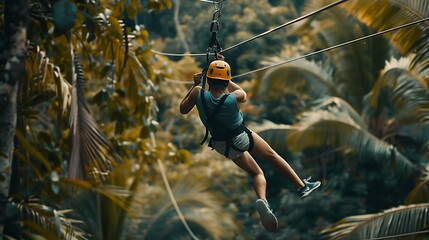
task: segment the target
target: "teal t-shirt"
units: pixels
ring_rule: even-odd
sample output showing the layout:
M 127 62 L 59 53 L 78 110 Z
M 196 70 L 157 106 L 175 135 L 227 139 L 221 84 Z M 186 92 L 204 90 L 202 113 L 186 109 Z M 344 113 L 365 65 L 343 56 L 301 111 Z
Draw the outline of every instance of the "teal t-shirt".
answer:
M 217 124 L 217 130 L 227 132 L 235 129 L 241 125 L 243 121 L 243 116 L 238 106 L 236 98 L 234 94 L 229 94 L 218 113 L 216 114 L 214 123 Z M 204 91 L 204 96 L 207 108 L 210 115 L 214 110 L 224 94 L 217 98 L 213 97 L 209 91 Z M 197 107 L 201 121 L 207 128 L 207 117 L 205 113 L 201 99 L 201 93 L 199 93 L 197 100 Z M 209 132 L 213 132 L 213 129 L 208 128 Z M 223 134 L 222 132 L 218 134 Z

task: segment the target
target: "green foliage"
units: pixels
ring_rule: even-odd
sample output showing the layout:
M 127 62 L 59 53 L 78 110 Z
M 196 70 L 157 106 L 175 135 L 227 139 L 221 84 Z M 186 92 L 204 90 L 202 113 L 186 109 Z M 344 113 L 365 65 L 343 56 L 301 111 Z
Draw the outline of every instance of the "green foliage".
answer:
M 106 77 L 111 77 L 114 89 L 113 94 L 118 94 L 119 105 L 127 114 L 122 119 L 130 118 L 130 126 L 143 126 L 153 110 L 151 91 L 151 83 L 147 78 L 153 76 L 153 72 L 148 62 L 149 55 L 145 55 L 143 43 L 147 40 L 147 31 L 136 25 L 133 31 L 121 24 L 122 10 L 124 5 L 131 17 L 133 11 L 140 11 L 140 3 L 136 1 L 111 6 L 111 11 L 104 4 L 98 5 L 92 2 L 80 2 L 62 1 L 46 5 L 34 0 L 31 6 L 38 6 L 31 10 L 34 31 L 29 36 L 30 45 L 27 66 L 28 76 L 20 82 L 18 97 L 19 101 L 18 112 L 19 116 L 18 132 L 22 131 L 16 153 L 16 166 L 13 201 L 35 194 L 47 205 L 58 205 L 75 201 L 73 197 L 82 195 L 87 191 L 97 192 L 92 197 L 103 199 L 104 204 L 97 207 L 97 214 L 89 217 L 85 222 L 91 222 L 91 218 L 111 219 L 112 223 L 104 221 L 94 229 L 84 229 L 91 233 L 100 227 L 100 239 L 107 239 L 102 236 L 120 236 L 125 217 L 124 212 L 128 212 L 129 192 L 117 183 L 109 183 L 110 176 L 108 159 L 118 159 L 115 150 L 127 149 L 117 139 L 113 138 L 114 149 L 110 145 L 108 137 L 113 137 L 108 127 L 99 127 L 95 120 L 100 120 L 108 126 L 111 118 L 113 125 L 120 116 L 113 114 L 109 119 L 109 111 L 94 117 L 89 113 L 96 108 L 87 103 L 86 96 L 100 86 L 105 90 Z M 72 177 L 92 175 L 97 184 L 78 179 L 64 178 L 68 169 L 80 169 L 81 173 Z M 55 239 L 52 233 L 41 231 L 42 226 L 31 228 L 28 234 L 36 233 L 50 239 Z M 109 76 L 98 70 L 109 64 L 115 68 L 108 69 Z M 71 115 L 72 132 L 69 131 L 65 120 Z M 85 78 L 90 79 L 89 89 L 84 87 Z M 71 185 L 79 189 L 75 192 L 68 191 Z M 124 133 L 125 127 L 118 127 L 117 133 Z M 143 158 L 133 151 L 131 158 Z M 114 218 L 107 214 L 116 208 Z M 70 134 L 74 136 L 72 145 L 68 140 Z M 83 159 L 89 160 L 84 164 L 78 162 Z M 43 31 L 53 27 L 53 32 Z M 100 179 L 107 181 L 100 185 Z M 109 234 L 109 229 L 117 234 Z M 118 126 L 125 126 L 120 121 Z M 127 154 L 120 157 L 127 159 Z M 72 156 L 69 164 L 70 150 Z M 140 51 L 138 56 L 134 50 Z M 52 14 L 53 17 L 43 17 Z M 109 91 L 106 96 L 109 100 Z M 32 226 L 32 222 L 27 223 Z
M 162 1 L 154 0 L 149 0 L 149 1 L 146 6 L 150 11 L 161 11 L 169 9 L 172 7 L 172 3 L 168 0 L 160 0 Z
M 173 193 L 182 212 L 186 220 L 196 236 L 202 239 L 219 239 L 232 237 L 237 231 L 237 227 L 232 218 L 231 214 L 224 210 L 224 206 L 220 205 L 216 195 L 207 191 L 209 184 L 209 180 L 193 173 L 178 177 L 173 188 Z M 141 239 L 171 239 L 171 237 L 185 237 L 189 235 L 185 230 L 172 205 L 171 201 L 165 193 L 159 189 L 153 189 L 154 190 L 151 202 L 147 202 L 143 211 L 147 217 L 141 219 L 136 227 L 139 229 L 146 225 L 144 232 L 138 231 L 130 236 L 134 236 L 142 234 Z M 212 221 L 212 219 L 222 219 L 222 221 Z M 151 194 L 150 192 L 145 194 Z
M 296 151 L 301 151 L 305 149 L 321 146 L 325 146 L 339 148 L 351 149 L 351 153 L 355 154 L 357 159 L 366 159 L 371 158 L 375 161 L 376 160 L 382 161 L 387 163 L 391 161 L 399 170 L 414 174 L 421 170 L 392 146 L 378 139 L 366 130 L 358 127 L 355 123 L 351 122 L 349 116 L 342 116 L 334 115 L 328 112 L 321 111 L 305 112 L 299 126 L 294 132 L 289 135 L 288 142 L 289 147 Z
M 54 3 L 53 7 L 53 11 L 52 13 L 53 17 L 54 31 L 54 35 L 58 36 L 62 35 L 66 33 L 74 26 L 76 19 L 77 9 L 76 5 L 72 2 L 68 0 L 59 0 Z
M 421 76 L 410 68 L 410 60 L 403 59 L 398 61 L 392 60 L 386 68 L 382 71 L 380 76 L 369 95 L 369 101 L 367 109 L 367 117 L 381 118 L 386 120 L 385 121 L 383 128 L 390 125 L 397 124 L 401 125 L 409 123 L 420 122 L 424 123 L 428 121 L 429 108 L 429 104 L 427 100 L 427 87 L 424 81 L 424 76 Z M 378 128 L 373 130 L 377 132 Z M 389 133 L 385 133 L 382 135 L 386 135 Z M 400 66 L 404 64 L 406 66 Z M 382 110 L 381 112 L 376 110 Z
M 265 116 L 269 120 L 279 123 L 288 124 L 294 124 L 297 120 L 296 115 L 305 110 L 307 106 L 317 99 L 327 96 L 339 96 L 341 95 L 333 84 L 330 74 L 324 69 L 313 62 L 304 60 L 267 70 L 261 76 L 255 87 L 256 99 L 263 103 Z M 273 59 L 275 64 L 279 59 Z M 275 91 L 272 89 L 278 89 Z
M 190 57 L 185 57 L 179 61 L 176 62 L 162 56 L 156 56 L 157 61 L 154 67 L 160 71 L 164 72 L 164 75 L 159 75 L 155 82 L 157 85 L 158 91 L 161 96 L 157 101 L 159 108 L 159 119 L 164 120 L 165 121 L 160 121 L 161 128 L 166 132 L 162 135 L 171 135 L 171 141 L 179 147 L 193 151 L 201 148 L 199 141 L 194 141 L 197 139 L 203 139 L 204 135 L 204 128 L 201 124 L 198 114 L 195 110 L 190 113 L 192 114 L 184 115 L 178 114 L 179 105 L 184 92 L 188 91 L 188 84 L 183 80 L 191 79 L 194 73 L 201 71 L 196 60 Z
M 65 218 L 64 214 L 68 213 L 70 210 L 64 210 L 58 211 L 41 203 L 40 199 L 32 198 L 16 204 L 12 203 L 9 207 L 8 211 L 13 212 L 18 212 L 19 218 L 25 228 L 29 229 L 23 233 L 26 237 L 37 238 L 38 235 L 48 237 L 51 239 L 84 239 L 86 235 L 81 229 L 73 225 L 83 223 L 77 220 Z
M 233 163 L 198 145 L 204 132 L 196 112 L 182 117 L 177 111 L 181 98 L 188 88 L 184 81 L 200 70 L 203 59 L 187 57 L 174 61 L 151 54 L 151 47 L 168 52 L 184 52 L 184 46 L 178 44 L 170 1 L 52 1 L 33 0 L 30 13 L 32 18 L 27 66 L 27 77 L 20 82 L 18 97 L 18 142 L 15 153 L 16 172 L 12 202 L 25 204 L 28 196 L 35 195 L 50 220 L 38 225 L 45 217 L 34 211 L 28 212 L 33 218 L 24 222 L 28 236 L 40 235 L 50 239 L 62 238 L 58 225 L 69 230 L 69 239 L 91 235 L 91 239 L 158 238 L 161 231 L 165 239 L 189 237 L 165 191 L 155 163 L 161 161 L 166 164 L 175 195 L 190 227 L 199 237 L 213 239 L 265 239 L 271 236 L 264 231 L 253 208 L 255 195 L 247 178 Z M 427 201 L 427 179 L 414 182 L 427 164 L 427 76 L 427 22 L 415 28 L 405 29 L 386 38 L 401 51 L 392 48 L 385 39 L 379 38 L 338 49 L 316 57 L 265 71 L 252 81 L 243 83 L 251 99 L 244 109 L 246 118 L 264 124 L 255 129 L 296 169 L 300 176 L 310 175 L 325 182 L 322 189 L 303 201 L 294 196 L 296 190 L 270 166 L 258 159 L 268 179 L 268 195 L 281 224 L 276 237 L 283 239 L 318 239 L 320 230 L 347 216 L 383 211 L 402 204 L 415 204 Z M 322 13 L 301 23 L 293 29 L 284 29 L 225 54 L 235 74 L 340 43 L 427 15 L 427 3 L 420 1 L 370 1 L 356 0 Z M 222 46 L 226 47 L 283 23 L 299 15 L 291 1 L 239 1 L 224 3 L 219 36 Z M 416 229 L 421 229 L 427 205 L 402 206 L 379 214 L 348 218 L 350 228 L 339 224 L 328 228 L 331 236 L 342 236 L 341 231 L 357 232 L 388 225 L 379 224 L 394 215 L 399 218 L 384 229 L 391 233 L 401 228 L 401 220 L 413 217 Z M 211 4 L 181 0 L 180 25 L 192 52 L 205 52 L 213 9 Z M 90 181 L 68 178 L 67 173 L 73 163 L 86 158 L 87 164 L 77 164 L 85 172 L 88 168 L 100 176 L 98 181 Z M 306 1 L 302 13 L 316 9 L 333 1 Z M 389 58 L 413 52 L 406 66 Z M 122 158 L 123 163 L 104 168 L 105 160 Z M 61 208 L 75 210 L 63 217 Z M 79 219 L 86 223 L 75 227 L 73 219 Z M 66 120 L 71 116 L 74 127 L 70 130 Z M 291 125 L 267 124 L 267 120 Z M 149 31 L 154 41 L 149 43 Z M 364 220 L 374 220 L 367 225 Z
M 267 0 L 261 1 L 252 1 L 238 0 L 231 2 L 224 2 L 220 20 L 220 29 L 218 33 L 218 38 L 223 48 L 225 48 L 283 23 L 297 16 L 296 10 L 290 0 L 283 0 L 274 7 Z M 210 37 L 210 26 L 214 9 L 212 4 L 194 1 L 181 1 L 179 17 L 182 30 L 191 52 L 198 53 L 205 53 Z M 225 55 L 233 70 L 233 76 L 241 72 L 253 69 L 258 66 L 259 56 L 266 54 L 272 54 L 279 51 L 277 44 L 279 42 L 286 43 L 287 41 L 282 34 L 275 34 L 259 39 L 244 46 L 226 53 Z M 181 41 L 176 30 L 178 26 L 174 26 L 173 15 L 173 11 L 159 14 L 145 14 L 141 17 L 147 25 L 153 36 L 162 36 L 164 41 L 153 48 L 160 50 L 167 52 L 180 53 L 186 50 L 181 44 L 176 44 Z M 202 67 L 204 63 L 204 58 L 197 59 Z M 281 30 L 280 33 L 284 33 L 287 30 Z
M 375 79 L 375 76 L 382 67 L 387 56 L 389 55 L 390 47 L 382 38 L 374 38 L 363 42 L 360 42 L 329 51 L 323 54 L 314 57 L 316 61 L 324 62 L 327 66 L 331 65 L 333 70 L 332 81 L 337 87 L 338 91 L 342 93 L 343 98 L 360 110 L 362 106 L 361 100 L 362 96 L 370 90 Z M 293 33 L 297 34 L 302 40 L 301 44 L 310 46 L 309 52 L 325 48 L 361 37 L 372 33 L 372 30 L 367 28 L 355 18 L 339 7 L 335 7 L 307 19 L 294 27 Z M 322 1 L 308 1 L 304 6 L 303 13 L 314 11 L 334 1 L 328 0 Z
M 382 30 L 417 20 L 428 16 L 428 3 L 416 0 L 406 1 L 408 0 L 384 0 L 380 1 L 360 0 L 359 1 L 353 0 L 346 3 L 343 7 L 363 22 L 369 26 L 377 30 Z M 418 56 L 414 60 L 414 66 L 418 68 L 427 69 L 427 63 L 425 60 L 428 55 L 429 50 L 427 22 L 422 22 L 422 23 L 414 25 L 386 35 L 386 36 L 404 55 L 419 52 Z
M 428 212 L 429 204 L 420 204 L 416 205 L 410 205 L 402 206 L 390 209 L 378 214 L 370 214 L 348 217 L 335 224 L 335 226 L 324 231 L 330 239 L 368 239 L 382 237 L 392 237 L 399 234 L 406 233 L 417 233 L 427 228 L 427 220 L 429 219 Z M 402 221 L 407 218 L 406 222 Z
M 275 149 L 290 160 L 300 175 L 311 174 L 324 179 L 326 200 L 316 193 L 308 203 L 297 203 L 291 197 L 282 196 L 281 189 L 288 187 L 278 183 L 279 179 L 271 178 L 271 173 L 267 174 L 269 181 L 268 186 L 274 186 L 275 197 L 272 201 L 275 210 L 277 205 L 285 223 L 278 234 L 285 239 L 316 239 L 318 230 L 346 216 L 380 211 L 403 204 L 407 196 L 415 184 L 415 179 L 425 172 L 422 166 L 427 165 L 427 138 L 422 133 L 427 131 L 426 117 L 427 109 L 427 80 L 423 71 L 427 66 L 427 61 L 419 63 L 419 68 L 412 64 L 425 55 L 422 44 L 419 52 L 410 56 L 411 61 L 404 61 L 388 60 L 401 54 L 380 38 L 347 46 L 312 58 L 314 68 L 310 68 L 308 63 L 290 64 L 258 74 L 254 89 L 257 94 L 251 103 L 266 107 L 256 120 L 261 122 L 267 118 L 276 122 L 293 124 L 293 126 L 273 126 L 261 132 Z M 384 10 L 382 14 L 369 13 L 370 7 L 361 9 L 358 1 L 353 1 L 344 8 L 354 9 L 355 16 L 340 8 L 331 9 L 308 19 L 294 28 L 293 34 L 299 37 L 299 46 L 284 47 L 280 57 L 271 57 L 263 62 L 267 65 L 305 53 L 321 49 L 366 35 L 374 31 L 388 29 L 399 22 L 392 18 L 402 17 L 401 22 L 406 23 L 416 19 L 412 13 L 423 11 L 425 4 L 409 1 L 392 1 L 396 7 L 380 2 L 361 1 Z M 405 29 L 393 36 L 410 38 L 399 40 L 387 34 L 387 40 L 395 44 L 419 44 L 426 43 L 427 34 L 421 31 L 405 36 Z M 307 1 L 304 7 L 305 13 L 317 9 L 333 1 Z M 424 198 L 425 184 L 421 183 L 412 193 L 417 199 Z M 366 27 L 359 20 L 365 19 L 378 19 L 383 25 L 379 28 L 372 24 Z M 312 209 L 333 209 L 339 205 L 343 211 L 311 213 Z M 410 14 L 391 14 L 399 9 Z M 326 82 L 332 82 L 332 86 L 327 88 Z M 405 220 L 407 215 L 399 215 Z M 425 29 L 425 23 L 419 27 Z
M 104 134 L 98 127 L 94 119 L 88 109 L 89 109 L 85 96 L 84 87 L 85 82 L 83 70 L 76 56 L 73 56 L 74 68 L 75 71 L 73 81 L 72 100 L 70 114 L 70 120 L 72 143 L 72 147 L 69 170 L 69 175 L 71 178 L 86 179 L 91 179 L 95 182 L 101 182 L 108 173 L 118 163 L 122 161 L 119 155 L 118 156 Z
M 429 198 L 429 191 L 428 187 L 429 187 L 428 175 L 426 175 L 426 176 L 422 178 L 412 191 L 408 195 L 405 203 L 409 205 L 410 204 L 417 204 L 424 203 L 428 202 Z

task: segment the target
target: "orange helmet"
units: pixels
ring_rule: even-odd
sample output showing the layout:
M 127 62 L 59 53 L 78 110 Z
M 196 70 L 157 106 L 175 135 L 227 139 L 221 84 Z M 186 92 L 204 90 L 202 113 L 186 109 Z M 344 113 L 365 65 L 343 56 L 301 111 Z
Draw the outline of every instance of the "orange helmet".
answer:
M 228 81 L 231 80 L 232 76 L 231 75 L 231 69 L 228 63 L 224 61 L 220 60 L 216 60 L 211 62 L 208 68 L 206 76 L 209 78 L 215 79 Z

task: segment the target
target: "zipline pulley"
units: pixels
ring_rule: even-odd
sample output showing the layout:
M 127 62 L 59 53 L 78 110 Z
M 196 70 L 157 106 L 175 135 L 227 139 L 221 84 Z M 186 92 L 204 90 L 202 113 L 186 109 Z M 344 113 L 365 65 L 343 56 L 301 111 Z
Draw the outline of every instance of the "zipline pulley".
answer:
M 219 21 L 221 16 L 222 10 L 223 1 L 225 1 L 226 0 L 223 0 L 219 1 L 214 1 L 210 2 L 213 3 L 215 10 L 213 14 L 212 21 L 210 27 L 211 36 L 206 52 L 206 65 L 204 68 L 202 72 L 203 73 L 202 86 L 203 90 L 205 88 L 206 80 L 206 72 L 211 61 L 216 60 L 218 55 L 222 50 L 221 46 L 217 38 L 217 33 L 220 29 L 220 25 Z M 211 59 L 211 56 L 213 56 L 213 59 Z M 207 2 L 209 1 L 205 1 L 203 2 Z

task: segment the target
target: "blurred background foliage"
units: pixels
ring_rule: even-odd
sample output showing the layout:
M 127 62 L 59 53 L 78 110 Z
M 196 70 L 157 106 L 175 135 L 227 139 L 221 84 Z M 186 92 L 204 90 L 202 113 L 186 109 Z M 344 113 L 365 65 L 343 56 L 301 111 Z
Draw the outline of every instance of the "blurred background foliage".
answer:
M 173 206 L 160 172 L 164 165 L 175 197 L 189 227 L 201 239 L 366 239 L 427 230 L 429 196 L 427 170 L 429 155 L 429 72 L 428 51 L 429 25 L 427 21 L 410 27 L 237 79 L 250 96 L 248 103 L 243 109 L 247 123 L 256 131 L 304 177 L 310 175 L 323 181 L 322 189 L 303 200 L 299 199 L 292 185 L 263 160 L 257 158 L 268 180 L 268 198 L 279 220 L 279 231 L 270 234 L 264 230 L 254 209 L 255 194 L 247 175 L 230 161 L 198 144 L 205 132 L 195 110 L 185 116 L 179 114 L 178 107 L 194 73 L 199 72 L 205 63 L 204 57 L 169 58 L 150 51 L 205 53 L 210 35 L 209 29 L 214 9 L 211 4 L 197 1 L 164 0 L 130 1 L 31 0 L 29 10 L 27 75 L 19 82 L 16 143 L 9 204 L 5 234 L 15 238 L 80 239 L 192 239 Z M 335 7 L 224 54 L 235 75 L 276 63 L 428 16 L 429 2 L 417 0 L 350 0 Z M 224 2 L 218 38 L 225 48 L 333 2 L 329 0 L 257 0 L 237 0 Z M 427 234 L 417 234 L 414 239 L 423 239 Z

